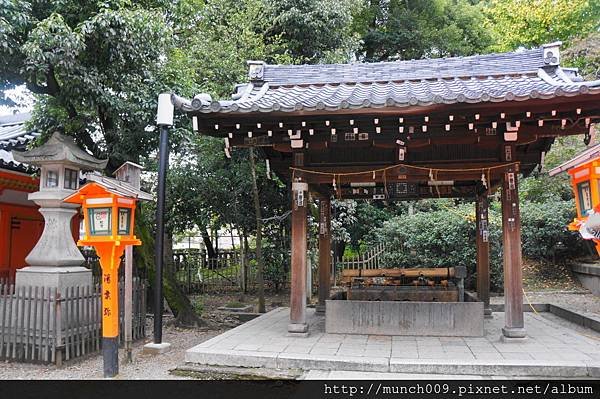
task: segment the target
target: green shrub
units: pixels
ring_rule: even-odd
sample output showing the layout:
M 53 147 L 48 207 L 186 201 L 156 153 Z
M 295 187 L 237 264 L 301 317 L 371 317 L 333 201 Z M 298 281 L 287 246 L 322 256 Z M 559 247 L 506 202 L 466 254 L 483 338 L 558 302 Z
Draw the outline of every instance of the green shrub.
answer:
M 391 219 L 374 232 L 374 240 L 387 243 L 388 249 L 383 257 L 382 262 L 387 267 L 450 267 L 463 265 L 467 267 L 470 278 L 466 285 L 473 285 L 476 265 L 474 206 L 469 204 L 425 212 L 417 212 L 412 215 L 399 216 Z M 499 269 L 501 270 L 501 256 L 498 256 L 498 245 L 492 245 L 492 252 L 490 258 L 492 279 L 491 284 L 494 289 L 501 287 L 502 277 L 496 278 Z M 498 242 L 499 230 L 496 226 L 492 226 L 490 237 L 490 243 Z
M 201 296 L 197 296 L 192 298 L 191 299 L 192 306 L 193 308 L 195 313 L 199 316 L 203 315 L 204 308 L 204 304 L 203 297 Z
M 398 216 L 384 223 L 382 227 L 373 232 L 371 242 L 387 242 L 388 249 L 383 257 L 382 262 L 387 267 L 448 267 L 462 265 L 467 267 L 469 278 L 466 285 L 474 287 L 476 272 L 476 259 L 474 205 L 466 204 L 450 208 L 443 208 L 427 212 L 419 211 L 412 215 Z M 584 244 L 578 234 L 567 230 L 567 226 L 574 216 L 574 205 L 572 201 L 553 201 L 538 203 L 523 200 L 521 204 L 522 236 L 522 246 L 523 256 L 532 259 L 559 261 L 585 253 Z M 489 211 L 490 253 L 490 281 L 492 290 L 499 291 L 503 286 L 502 232 L 500 203 L 492 203 Z
M 285 248 L 272 245 L 268 245 L 263 248 L 264 270 L 264 280 L 272 286 L 276 292 L 279 292 L 280 288 L 284 285 L 287 280 L 287 273 L 289 269 L 290 257 L 289 251 Z
M 537 203 L 526 201 L 521 204 L 522 240 L 523 256 L 533 259 L 550 260 L 554 262 L 586 253 L 584 243 L 577 232 L 572 232 L 567 229 L 567 225 L 571 222 L 576 215 L 574 201 L 550 201 L 542 203 Z

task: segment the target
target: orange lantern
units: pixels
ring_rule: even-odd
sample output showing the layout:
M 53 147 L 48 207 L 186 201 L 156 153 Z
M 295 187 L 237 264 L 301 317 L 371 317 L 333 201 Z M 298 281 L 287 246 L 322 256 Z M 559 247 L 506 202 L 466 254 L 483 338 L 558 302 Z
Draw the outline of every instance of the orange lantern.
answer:
M 580 231 L 584 239 L 591 239 L 595 242 L 597 251 L 600 255 L 600 240 L 597 236 L 598 227 L 596 220 L 600 214 L 600 158 L 597 157 L 571 168 L 567 171 L 570 176 L 572 188 L 575 198 L 577 212 L 577 216 L 568 226 L 569 230 L 574 231 Z M 594 215 L 592 219 L 589 218 Z
M 91 175 L 87 178 L 95 180 L 86 184 L 75 193 L 64 199 L 65 202 L 81 204 L 84 218 L 84 237 L 77 242 L 78 246 L 94 246 L 100 259 L 102 274 L 102 322 L 104 369 L 105 376 L 112 377 L 118 373 L 118 346 L 119 324 L 118 293 L 118 274 L 120 259 L 127 245 L 141 245 L 141 241 L 134 235 L 136 199 L 151 199 L 150 195 L 140 191 L 129 184 L 105 177 Z

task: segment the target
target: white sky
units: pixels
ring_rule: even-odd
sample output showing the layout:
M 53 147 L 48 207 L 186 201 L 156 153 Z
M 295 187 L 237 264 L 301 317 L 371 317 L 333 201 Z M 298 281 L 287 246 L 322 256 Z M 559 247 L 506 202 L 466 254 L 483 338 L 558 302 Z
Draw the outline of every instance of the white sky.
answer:
M 32 93 L 26 89 L 25 85 L 21 85 L 11 90 L 7 90 L 2 93 L 0 91 L 0 96 L 4 93 L 4 97 L 8 97 L 17 103 L 19 105 L 15 107 L 0 106 L 0 116 L 8 115 L 12 114 L 16 112 L 30 112 L 33 108 L 34 103 L 35 99 Z

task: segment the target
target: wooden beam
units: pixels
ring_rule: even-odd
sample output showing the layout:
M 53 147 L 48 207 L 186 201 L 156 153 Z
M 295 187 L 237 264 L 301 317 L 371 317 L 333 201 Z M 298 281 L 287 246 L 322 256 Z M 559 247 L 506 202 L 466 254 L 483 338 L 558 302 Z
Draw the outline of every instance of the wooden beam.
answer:
M 316 309 L 317 312 L 325 312 L 325 301 L 329 299 L 330 292 L 331 264 L 331 200 L 327 197 L 325 198 L 321 198 L 319 204 L 319 213 L 320 217 L 319 224 L 319 277 L 318 294 L 319 300 Z
M 497 128 L 481 127 L 470 130 L 464 127 L 447 132 L 442 129 L 431 128 L 425 133 L 419 131 L 410 135 L 406 130 L 403 134 L 398 132 L 398 126 L 389 127 L 381 133 L 375 133 L 374 126 L 365 127 L 359 132 L 368 134 L 368 139 L 360 140 L 357 135 L 351 135 L 355 140 L 347 140 L 344 133 L 352 130 L 338 130 L 337 141 L 332 141 L 332 136 L 329 132 L 330 128 L 325 126 L 315 129 L 314 135 L 309 135 L 308 128 L 292 129 L 294 133 L 300 131 L 300 137 L 307 148 L 321 149 L 325 148 L 358 147 L 396 148 L 398 139 L 404 141 L 407 149 L 413 149 L 435 145 L 449 145 L 468 144 L 486 147 L 498 145 L 504 141 L 505 123 L 499 123 Z M 546 137 L 554 137 L 583 134 L 590 129 L 583 124 L 561 127 L 561 119 L 554 119 L 543 126 L 533 125 L 521 125 L 518 130 L 517 138 L 513 143 L 519 145 L 530 143 Z M 229 141 L 231 147 L 269 146 L 278 148 L 286 152 L 291 146 L 291 140 L 287 130 L 274 130 L 270 137 L 267 130 L 262 128 L 253 132 L 251 138 L 246 131 L 234 131 Z
M 306 318 L 306 288 L 307 284 L 306 265 L 307 241 L 307 215 L 308 193 L 308 184 L 296 181 L 292 183 L 292 214 L 291 221 L 292 225 L 291 230 L 291 279 L 290 302 L 290 322 L 288 326 L 288 332 L 293 333 L 306 334 L 308 331 L 308 326 Z
M 484 303 L 484 315 L 491 316 L 490 299 L 490 272 L 489 253 L 490 249 L 489 242 L 489 226 L 488 211 L 489 203 L 486 191 L 484 194 L 477 196 L 476 203 L 476 239 L 477 261 L 477 293 L 479 300 Z
M 474 181 L 480 180 L 483 173 L 491 178 L 495 178 L 501 174 L 503 163 L 494 163 L 476 164 L 464 163 L 459 166 L 430 165 L 419 165 L 419 169 L 409 168 L 403 168 L 401 164 L 384 171 L 375 172 L 374 176 L 372 171 L 378 166 L 362 167 L 307 167 L 294 171 L 295 176 L 301 177 L 311 184 L 331 184 L 335 175 L 338 185 L 352 183 L 388 183 L 402 181 L 429 181 L 431 173 L 435 180 Z M 487 168 L 494 168 L 488 172 Z
M 406 125 L 416 125 L 424 121 L 423 117 L 428 116 L 430 125 L 442 125 L 449 122 L 455 125 L 467 122 L 508 121 L 528 121 L 551 118 L 550 110 L 556 110 L 559 117 L 573 117 L 577 109 L 582 109 L 581 115 L 594 115 L 594 122 L 599 118 L 598 94 L 588 94 L 571 97 L 558 97 L 551 99 L 531 99 L 524 101 L 442 104 L 427 106 L 397 107 L 346 109 L 328 111 L 262 112 L 241 113 L 237 112 L 223 113 L 205 113 L 192 111 L 187 114 L 198 116 L 199 130 L 205 134 L 220 136 L 229 129 L 243 131 L 250 129 L 258 129 L 258 125 L 272 129 L 279 129 L 279 123 L 283 123 L 283 128 L 313 127 L 315 123 L 320 127 L 327 119 L 333 126 L 348 124 L 349 119 L 354 119 L 357 125 L 374 124 L 374 118 L 378 118 L 381 126 L 402 116 Z M 500 118 L 500 113 L 505 113 L 505 119 Z M 474 114 L 479 114 L 479 119 L 475 121 Z M 454 121 L 448 120 L 452 114 Z M 214 125 L 220 126 L 217 130 Z
M 523 303 L 522 267 L 521 244 L 521 229 L 518 192 L 518 172 L 516 168 L 509 168 L 504 173 L 502 185 L 502 213 L 503 247 L 504 286 L 505 306 L 505 326 L 502 330 L 504 339 L 522 339 L 527 335 L 524 326 Z M 515 146 L 505 145 L 502 156 L 509 162 L 514 155 Z

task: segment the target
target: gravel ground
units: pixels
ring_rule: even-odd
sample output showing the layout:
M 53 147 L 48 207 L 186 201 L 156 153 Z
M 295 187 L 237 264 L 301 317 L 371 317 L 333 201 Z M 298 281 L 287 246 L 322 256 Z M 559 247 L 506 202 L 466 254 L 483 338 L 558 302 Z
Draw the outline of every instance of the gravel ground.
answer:
M 164 327 L 163 334 L 163 342 L 171 343 L 171 350 L 167 353 L 156 356 L 142 354 L 142 349 L 145 342 L 138 342 L 134 344 L 132 355 L 134 361 L 129 364 L 124 363 L 124 351 L 120 350 L 119 374 L 117 379 L 187 379 L 187 377 L 170 374 L 171 370 L 184 363 L 184 355 L 186 350 L 225 331 L 221 330 L 183 329 L 169 325 Z M 97 353 L 87 357 L 78 359 L 68 362 L 61 368 L 51 365 L 12 363 L 7 362 L 0 367 L 0 380 L 11 379 L 103 379 L 103 369 L 102 356 Z M 146 342 L 152 342 L 152 332 L 150 326 Z
M 242 302 L 253 305 L 256 311 L 258 301 L 255 295 L 247 295 L 241 299 L 239 294 L 204 295 L 193 297 L 191 301 L 199 301 L 203 309 L 203 318 L 208 324 L 206 328 L 184 329 L 173 326 L 172 318 L 165 314 L 163 332 L 163 342 L 171 343 L 171 350 L 167 353 L 156 356 L 147 355 L 142 353 L 143 345 L 147 342 L 152 342 L 153 318 L 147 318 L 147 337 L 144 342 L 140 341 L 134 344 L 132 354 L 133 362 L 129 364 L 124 362 L 124 350 L 119 350 L 120 359 L 118 379 L 191 379 L 192 377 L 181 374 L 175 375 L 170 371 L 184 363 L 185 351 L 190 348 L 240 324 L 237 319 L 217 310 L 218 307 L 233 302 Z M 67 362 L 60 369 L 53 365 L 46 365 L 6 362 L 0 366 L 0 380 L 11 379 L 58 379 L 103 379 L 103 368 L 102 357 L 99 352 L 86 357 Z M 266 299 L 267 311 L 278 306 L 287 306 L 289 299 L 289 294 L 285 293 L 273 294 L 267 293 Z M 219 378 L 218 373 L 207 372 L 201 377 L 209 379 Z

